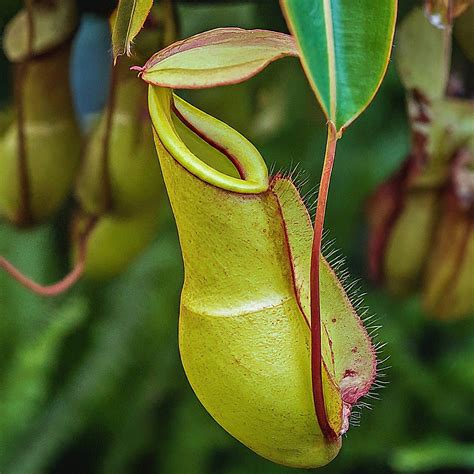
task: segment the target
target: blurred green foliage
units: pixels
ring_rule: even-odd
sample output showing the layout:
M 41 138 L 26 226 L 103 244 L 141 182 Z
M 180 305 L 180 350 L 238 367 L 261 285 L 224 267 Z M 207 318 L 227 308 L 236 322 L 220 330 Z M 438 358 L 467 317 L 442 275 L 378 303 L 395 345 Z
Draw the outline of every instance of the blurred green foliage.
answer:
M 164 204 L 157 238 L 125 274 L 104 285 L 84 281 L 63 297 L 47 300 L 31 294 L 0 273 L 0 470 L 3 474 L 70 473 L 282 473 L 297 472 L 263 460 L 229 436 L 205 412 L 189 387 L 179 360 L 177 337 L 179 294 L 183 276 L 179 246 L 170 209 Z M 430 320 L 422 313 L 418 299 L 395 299 L 372 287 L 365 279 L 366 228 L 363 207 L 373 189 L 398 166 L 408 149 L 409 141 L 403 90 L 392 65 L 374 103 L 346 133 L 340 143 L 329 200 L 326 227 L 347 259 L 352 276 L 359 278 L 371 313 L 377 314 L 378 340 L 387 343 L 380 357 L 391 357 L 383 364 L 387 386 L 378 392 L 380 400 L 367 400 L 373 409 L 361 409 L 360 425 L 350 428 L 339 456 L 320 473 L 471 472 L 474 468 L 472 398 L 474 391 L 472 318 L 448 324 Z M 188 94 L 194 103 L 240 129 L 257 145 L 270 166 L 288 171 L 301 172 L 309 203 L 315 202 L 310 190 L 319 180 L 325 136 L 324 119 L 296 60 L 288 59 L 276 63 L 246 84 Z M 66 209 L 54 222 L 30 232 L 13 230 L 3 223 L 0 227 L 0 252 L 39 282 L 54 281 L 68 270 Z M 179 6 L 182 37 L 217 26 L 259 27 L 283 30 L 285 26 L 276 1 L 209 5 L 185 2 Z M 4 57 L 0 59 L 0 101 L 5 102 L 10 94 Z M 13 14 L 19 2 L 2 0 L 0 26 Z M 402 15 L 412 2 L 401 2 Z

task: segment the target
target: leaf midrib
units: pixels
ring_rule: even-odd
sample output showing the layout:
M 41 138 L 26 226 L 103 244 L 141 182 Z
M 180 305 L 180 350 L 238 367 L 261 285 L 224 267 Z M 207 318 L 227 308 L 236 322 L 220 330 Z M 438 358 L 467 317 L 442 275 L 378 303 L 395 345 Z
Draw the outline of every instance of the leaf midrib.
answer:
M 336 66 L 335 53 L 334 36 L 332 15 L 331 6 L 331 0 L 323 0 L 324 15 L 326 28 L 325 28 L 328 59 L 328 69 L 329 91 L 329 117 L 334 123 L 336 120 L 337 93 L 336 86 Z
M 125 44 L 124 48 L 127 52 L 127 54 L 129 54 L 130 42 L 130 35 L 132 27 L 134 15 L 135 13 L 137 2 L 139 0 L 132 0 L 132 4 L 130 18 L 128 25 Z

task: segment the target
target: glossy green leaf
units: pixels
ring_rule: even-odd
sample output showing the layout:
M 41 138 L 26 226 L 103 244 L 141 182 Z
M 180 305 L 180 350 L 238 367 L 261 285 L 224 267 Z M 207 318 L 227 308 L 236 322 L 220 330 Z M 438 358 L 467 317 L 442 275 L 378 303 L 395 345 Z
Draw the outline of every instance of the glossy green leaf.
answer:
M 327 117 L 335 124 L 338 131 L 346 127 L 368 106 L 379 87 L 385 73 L 390 55 L 395 23 L 397 7 L 397 0 L 280 0 L 290 29 L 296 38 L 300 50 L 303 66 L 316 95 Z
M 286 56 L 297 56 L 298 52 L 293 38 L 289 35 L 273 31 L 259 30 L 246 30 L 238 28 L 218 28 L 175 43 L 153 55 L 143 68 L 136 67 L 141 73 L 142 78 L 147 82 L 164 87 L 180 89 L 189 89 L 206 88 L 232 84 L 242 82 L 254 76 L 272 62 Z
M 153 0 L 120 0 L 113 25 L 112 38 L 112 44 L 114 61 L 121 55 L 125 54 L 130 55 L 132 42 L 143 26 L 153 4 Z

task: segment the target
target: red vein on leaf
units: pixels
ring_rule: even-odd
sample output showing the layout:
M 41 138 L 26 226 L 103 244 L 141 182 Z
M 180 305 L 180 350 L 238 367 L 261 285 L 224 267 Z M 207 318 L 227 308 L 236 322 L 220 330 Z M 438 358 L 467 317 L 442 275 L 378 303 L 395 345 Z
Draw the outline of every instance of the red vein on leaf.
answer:
M 330 425 L 328 419 L 325 406 L 323 390 L 322 373 L 322 340 L 321 333 L 322 329 L 321 318 L 320 291 L 320 264 L 321 246 L 325 213 L 331 176 L 335 155 L 337 139 L 337 132 L 334 123 L 330 121 L 328 123 L 328 134 L 324 161 L 320 184 L 317 207 L 314 226 L 314 232 L 311 259 L 310 286 L 311 314 L 311 361 L 312 383 L 313 399 L 317 419 L 322 432 L 326 439 L 330 441 L 337 439 L 338 436 Z
M 76 264 L 72 270 L 62 279 L 58 282 L 50 285 L 42 285 L 35 282 L 26 276 L 4 257 L 0 255 L 0 268 L 4 270 L 15 280 L 29 290 L 41 296 L 50 297 L 60 295 L 69 289 L 79 280 L 82 275 L 84 270 L 87 251 L 87 244 L 91 233 L 98 219 L 96 218 L 91 219 L 79 238 L 79 250 Z
M 194 133 L 204 141 L 228 158 L 235 167 L 240 176 L 241 179 L 245 180 L 246 178 L 245 170 L 240 162 L 236 156 L 230 152 L 227 148 L 211 138 L 189 121 L 178 109 L 173 100 L 172 105 L 172 111 L 181 122 Z
M 292 284 L 296 299 L 297 304 L 302 317 L 307 327 L 311 329 L 308 319 L 301 300 L 301 293 L 297 281 L 295 264 L 295 260 L 290 243 L 288 228 L 283 211 L 281 199 L 279 195 L 274 190 L 274 185 L 277 180 L 282 178 L 275 176 L 272 180 L 269 188 L 275 199 L 277 205 L 277 209 L 281 220 L 284 239 L 284 245 L 289 257 L 289 261 L 292 280 Z

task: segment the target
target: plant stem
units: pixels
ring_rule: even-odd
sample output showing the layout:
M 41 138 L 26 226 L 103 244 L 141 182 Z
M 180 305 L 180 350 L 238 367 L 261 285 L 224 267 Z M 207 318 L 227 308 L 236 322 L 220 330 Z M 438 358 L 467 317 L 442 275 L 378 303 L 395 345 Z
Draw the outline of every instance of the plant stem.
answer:
M 311 260 L 310 287 L 311 313 L 311 364 L 313 399 L 317 419 L 322 432 L 325 437 L 328 441 L 332 441 L 338 437 L 330 425 L 327 416 L 324 400 L 322 377 L 321 313 L 320 300 L 320 269 L 321 247 L 323 228 L 330 181 L 334 162 L 337 138 L 337 132 L 333 122 L 329 121 L 325 156 L 320 183 L 316 213 L 314 225 L 314 231 Z
M 56 296 L 63 293 L 73 286 L 78 281 L 82 275 L 84 270 L 87 251 L 87 245 L 88 239 L 98 219 L 92 218 L 88 223 L 79 239 L 79 251 L 77 261 L 74 267 L 63 279 L 56 283 L 51 285 L 40 285 L 24 275 L 12 264 L 2 256 L 0 256 L 0 269 L 4 270 L 12 277 L 27 289 L 41 296 L 49 297 Z
M 22 63 L 15 67 L 16 73 L 14 77 L 14 89 L 15 103 L 17 112 L 18 128 L 17 140 L 18 148 L 18 182 L 20 197 L 20 208 L 17 217 L 17 221 L 18 225 L 26 226 L 30 225 L 32 221 L 31 198 L 30 186 L 28 168 L 28 161 L 25 128 L 25 106 L 23 98 L 23 90 L 28 72 L 28 62 L 32 60 L 33 54 L 34 37 L 35 33 L 34 30 L 33 5 L 31 0 L 25 0 L 28 33 L 27 56 Z

